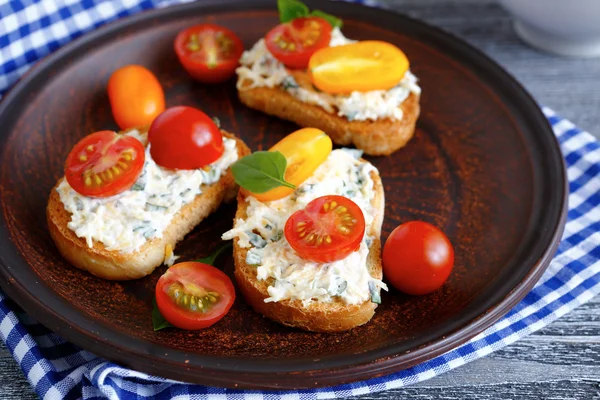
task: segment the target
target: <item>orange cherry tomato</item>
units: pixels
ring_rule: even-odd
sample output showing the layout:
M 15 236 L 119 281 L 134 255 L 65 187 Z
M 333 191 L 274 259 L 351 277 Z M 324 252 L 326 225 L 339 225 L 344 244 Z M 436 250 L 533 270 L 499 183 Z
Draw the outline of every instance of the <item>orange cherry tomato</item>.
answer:
M 386 90 L 390 89 L 399 83 L 409 68 L 409 62 L 405 54 L 398 48 L 390 43 L 379 41 L 363 41 L 355 43 L 339 46 L 323 48 L 312 55 L 309 62 L 309 71 L 313 84 L 319 89 L 325 92 L 335 94 L 343 94 L 355 91 L 363 91 Z
M 265 40 L 267 48 L 274 57 L 287 66 L 291 68 L 307 68 L 310 57 L 318 50 L 330 45 L 332 27 L 325 19 L 318 17 L 300 17 L 286 23 L 280 24 L 267 33 Z
M 192 107 L 182 106 L 170 107 L 154 119 L 148 131 L 148 138 L 152 157 L 157 164 L 165 168 L 178 169 L 197 169 L 207 165 L 219 159 L 224 151 L 222 133 L 211 118 L 201 111 Z
M 115 195 L 129 189 L 141 174 L 145 159 L 145 149 L 141 142 L 132 137 L 118 134 L 112 131 L 99 131 L 85 137 L 76 144 L 67 157 L 65 168 L 65 176 L 67 181 L 76 192 L 89 197 L 107 197 Z
M 162 88 L 156 77 L 147 69 L 138 65 L 127 65 L 115 71 L 111 76 L 108 83 L 108 93 L 113 116 L 118 126 L 122 129 L 126 129 L 145 126 L 150 124 L 158 114 L 165 110 L 165 96 Z
M 215 267 L 198 262 L 183 262 L 172 266 L 159 278 L 155 290 L 156 302 L 160 312 L 168 322 L 179 328 L 189 330 L 203 329 L 211 326 L 223 318 L 233 305 L 235 298 L 235 290 L 231 280 L 227 275 Z
M 319 129 L 313 128 L 304 128 L 294 132 L 283 139 L 268 150 L 281 152 L 286 159 L 287 163 L 284 179 L 293 185 L 298 186 L 312 175 L 315 171 L 327 158 L 332 150 L 332 142 L 329 136 Z M 260 201 L 268 201 L 280 199 L 292 193 L 295 190 L 281 185 L 264 193 L 249 193 Z
M 428 223 L 420 221 L 411 221 L 398 226 L 389 236 L 384 246 L 383 255 L 383 270 L 385 278 L 396 288 L 408 294 L 417 295 L 422 295 L 430 293 L 441 287 L 447 280 L 452 270 L 454 263 L 454 250 L 451 243 L 445 234 L 436 227 Z
M 284 231 L 287 241 L 301 258 L 321 263 L 331 262 L 343 259 L 358 249 L 365 232 L 365 220 L 362 211 L 358 205 L 348 198 L 336 195 L 329 195 L 320 197 L 308 203 L 304 209 L 297 211 L 287 220 Z
M 243 44 L 237 35 L 227 28 L 213 24 L 201 24 L 182 31 L 177 35 L 174 45 L 176 53 L 182 65 L 193 78 L 203 83 L 216 83 L 225 81 L 233 76 L 241 55 L 244 49 Z

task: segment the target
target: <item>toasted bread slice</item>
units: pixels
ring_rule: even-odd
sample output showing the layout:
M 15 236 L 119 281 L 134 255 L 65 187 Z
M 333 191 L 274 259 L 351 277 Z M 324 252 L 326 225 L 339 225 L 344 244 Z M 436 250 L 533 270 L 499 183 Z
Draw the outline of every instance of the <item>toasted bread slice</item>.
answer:
M 230 201 L 234 199 L 238 189 L 230 170 L 214 184 L 205 186 L 201 194 L 197 195 L 193 201 L 183 206 L 175 216 L 161 238 L 155 238 L 146 242 L 140 249 L 132 253 L 124 253 L 107 250 L 103 244 L 95 241 L 91 249 L 87 244 L 85 239 L 77 236 L 67 225 L 71 219 L 71 215 L 64 207 L 56 188 L 64 178 L 63 177 L 51 191 L 47 207 L 47 220 L 50 233 L 61 255 L 74 266 L 102 278 L 112 280 L 128 280 L 135 279 L 148 275 L 157 267 L 162 264 L 165 257 L 165 249 L 169 244 L 173 249 L 177 243 L 205 218 L 216 210 L 223 201 Z M 225 137 L 236 139 L 238 155 L 241 158 L 251 152 L 244 142 L 229 133 L 222 131 Z
M 401 120 L 388 119 L 360 121 L 350 121 L 346 118 L 327 111 L 320 106 L 306 103 L 299 100 L 281 88 L 258 87 L 249 89 L 243 88 L 250 85 L 250 80 L 241 83 L 238 93 L 241 102 L 249 107 L 280 118 L 294 122 L 303 127 L 312 127 L 321 129 L 329 135 L 336 144 L 344 146 L 353 145 L 362 150 L 369 155 L 389 155 L 407 144 L 414 134 L 415 126 L 420 113 L 419 95 L 412 93 L 400 106 L 403 112 L 403 116 Z M 295 71 L 293 75 L 298 84 L 308 90 L 313 90 L 312 85 L 304 85 L 306 79 L 310 79 L 305 71 Z
M 270 297 L 267 291 L 271 281 L 258 281 L 256 267 L 246 264 L 246 256 L 249 248 L 241 248 L 238 244 L 239 238 L 235 237 L 234 244 L 235 277 L 240 290 L 248 303 L 259 313 L 275 321 L 287 326 L 318 332 L 334 332 L 345 331 L 364 324 L 372 318 L 377 304 L 368 300 L 362 303 L 354 305 L 348 305 L 338 298 L 329 303 L 314 301 L 305 307 L 301 300 L 287 300 L 265 303 L 265 299 Z M 384 193 L 382 183 L 378 173 L 371 171 L 371 176 L 374 182 L 373 188 L 375 195 L 372 201 L 374 216 L 372 224 L 367 227 L 366 233 L 374 238 L 367 257 L 367 267 L 371 276 L 377 279 L 382 279 L 381 241 L 380 236 L 384 213 Z M 235 219 L 246 219 L 248 204 L 241 190 L 237 197 L 238 204 Z

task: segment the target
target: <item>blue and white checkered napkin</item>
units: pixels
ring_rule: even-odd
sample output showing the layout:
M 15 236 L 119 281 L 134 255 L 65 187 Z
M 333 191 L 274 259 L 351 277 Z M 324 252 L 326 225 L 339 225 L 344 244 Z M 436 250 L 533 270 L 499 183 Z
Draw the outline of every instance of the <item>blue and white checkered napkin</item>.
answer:
M 559 141 L 567 163 L 570 188 L 568 221 L 562 241 L 551 265 L 533 290 L 512 310 L 494 325 L 467 343 L 437 358 L 397 373 L 367 381 L 321 389 L 283 392 L 270 392 L 229 390 L 175 382 L 123 368 L 76 347 L 29 318 L 9 299 L 0 292 L 0 335 L 37 393 L 44 399 L 71 398 L 95 399 L 99 398 L 124 399 L 168 398 L 199 399 L 217 395 L 221 398 L 251 399 L 278 398 L 323 399 L 370 393 L 400 387 L 430 378 L 493 352 L 550 323 L 600 292 L 600 144 L 593 136 L 576 128 L 572 123 L 557 116 L 550 109 L 544 109 Z M 0 95 L 10 86 L 37 60 L 83 33 L 111 20 L 165 4 L 157 0 L 125 0 L 109 2 L 94 0 L 27 1 L 13 0 L 0 0 Z

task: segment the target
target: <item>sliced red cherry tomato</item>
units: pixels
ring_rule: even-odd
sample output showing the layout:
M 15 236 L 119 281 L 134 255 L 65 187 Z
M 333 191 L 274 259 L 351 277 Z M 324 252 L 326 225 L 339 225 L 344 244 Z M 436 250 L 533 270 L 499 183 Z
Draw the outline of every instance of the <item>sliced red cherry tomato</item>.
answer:
M 343 259 L 358 249 L 363 238 L 365 230 L 365 220 L 362 211 L 358 205 L 346 197 L 334 195 L 320 197 L 308 203 L 304 209 L 297 211 L 287 220 L 284 231 L 287 241 L 300 257 L 304 259 L 322 263 L 331 262 Z
M 127 65 L 115 71 L 111 76 L 108 83 L 108 93 L 114 119 L 121 129 L 127 129 L 135 127 L 140 127 L 149 125 L 157 115 L 164 111 L 165 107 L 165 96 L 162 87 L 157 79 L 151 71 L 139 65 Z
M 212 119 L 200 110 L 185 106 L 178 106 L 167 109 L 156 118 L 150 127 L 148 137 L 152 157 L 157 164 L 165 168 L 178 169 L 197 169 L 207 165 L 219 159 L 224 151 L 224 146 L 221 132 Z
M 237 35 L 227 28 L 213 24 L 203 24 L 188 28 L 177 35 L 174 45 L 176 53 L 182 65 L 193 78 L 203 83 L 216 83 L 225 81 L 233 76 L 240 57 L 244 49 L 243 44 Z
M 231 280 L 227 275 L 215 267 L 198 262 L 183 262 L 172 266 L 158 280 L 155 291 L 156 301 L 159 310 L 166 320 L 178 328 L 190 330 L 203 329 L 211 326 L 223 318 L 233 305 L 235 298 L 235 290 Z
M 394 287 L 408 294 L 421 295 L 430 293 L 441 287 L 447 280 L 452 270 L 454 262 L 454 250 L 451 243 L 445 234 L 436 227 L 428 223 L 420 221 L 412 221 L 403 224 L 394 229 L 386 241 L 383 252 L 384 276 Z
M 145 149 L 141 142 L 132 137 L 118 134 L 112 131 L 99 131 L 85 137 L 76 144 L 67 157 L 65 168 L 65 176 L 67 181 L 76 192 L 89 197 L 107 197 L 115 195 L 129 189 L 141 174 L 145 159 Z
M 290 68 L 307 68 L 311 56 L 318 50 L 329 46 L 331 35 L 332 27 L 325 19 L 318 17 L 301 17 L 277 26 L 267 33 L 265 39 L 267 48 L 275 58 Z

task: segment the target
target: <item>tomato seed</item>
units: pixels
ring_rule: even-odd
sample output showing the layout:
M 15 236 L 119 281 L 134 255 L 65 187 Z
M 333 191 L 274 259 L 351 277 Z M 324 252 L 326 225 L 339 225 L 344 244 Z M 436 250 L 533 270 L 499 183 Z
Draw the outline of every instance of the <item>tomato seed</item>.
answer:
M 207 291 L 193 284 L 188 284 L 187 289 L 196 292 L 196 295 L 185 292 L 186 288 L 181 283 L 177 282 L 170 286 L 167 292 L 168 295 L 178 306 L 194 311 L 206 312 L 208 307 L 212 304 L 217 302 L 220 296 L 217 292 Z

